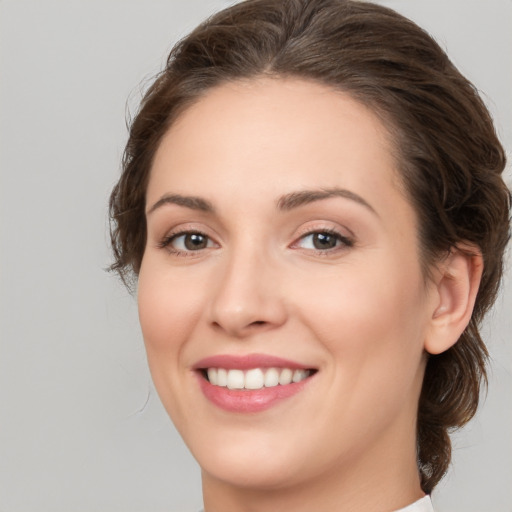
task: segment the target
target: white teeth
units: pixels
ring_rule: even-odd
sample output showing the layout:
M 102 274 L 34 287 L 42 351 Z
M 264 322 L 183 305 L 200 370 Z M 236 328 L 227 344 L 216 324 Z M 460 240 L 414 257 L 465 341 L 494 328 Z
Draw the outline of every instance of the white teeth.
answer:
M 265 387 L 274 387 L 278 385 L 286 385 L 299 382 L 309 377 L 311 371 L 304 369 L 293 370 L 289 368 L 270 368 L 266 369 L 262 368 L 254 368 L 246 371 L 235 369 L 213 368 L 207 368 L 208 381 L 213 385 L 238 390 L 242 389 L 255 390 Z
M 243 389 L 245 382 L 244 373 L 242 370 L 230 369 L 227 373 L 227 387 L 230 389 Z
M 218 385 L 218 376 L 217 378 L 218 372 L 216 368 L 208 368 L 207 373 L 209 382 L 213 384 L 214 385 Z
M 292 380 L 294 383 L 299 382 L 307 377 L 307 370 L 302 369 L 298 369 L 294 371 L 293 375 Z
M 262 370 L 258 368 L 252 369 L 247 371 L 245 375 L 245 389 L 261 389 L 264 384 L 264 376 Z
M 218 368 L 217 371 L 217 381 L 216 385 L 224 387 L 228 386 L 227 385 L 227 372 L 226 370 L 222 368 Z
M 286 368 L 281 371 L 281 373 L 279 377 L 279 384 L 282 385 L 286 385 L 291 383 L 292 379 L 293 373 L 291 369 Z
M 267 387 L 274 387 L 278 385 L 279 383 L 279 371 L 275 368 L 271 368 L 266 371 L 264 382 L 264 386 Z

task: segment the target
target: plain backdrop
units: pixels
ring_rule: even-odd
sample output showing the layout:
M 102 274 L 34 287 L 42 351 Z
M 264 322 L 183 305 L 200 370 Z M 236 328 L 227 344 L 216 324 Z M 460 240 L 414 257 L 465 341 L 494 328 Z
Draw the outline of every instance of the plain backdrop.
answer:
M 166 415 L 151 384 L 136 312 L 136 302 L 113 276 L 103 271 L 110 261 L 106 224 L 108 195 L 119 174 L 119 165 L 126 136 L 125 108 L 135 108 L 148 79 L 160 69 L 172 44 L 210 13 L 231 3 L 219 0 L 0 0 L 0 245 L 0 338 L 0 512 L 195 512 L 201 505 L 199 470 Z M 433 496 L 438 512 L 512 512 L 512 276 L 509 268 L 503 293 L 485 329 L 493 362 L 488 396 L 476 419 L 454 438 L 454 461 L 450 472 Z M 512 0 L 382 0 L 383 4 L 397 9 L 428 29 L 481 91 L 495 118 L 497 128 L 510 156 L 512 145 Z

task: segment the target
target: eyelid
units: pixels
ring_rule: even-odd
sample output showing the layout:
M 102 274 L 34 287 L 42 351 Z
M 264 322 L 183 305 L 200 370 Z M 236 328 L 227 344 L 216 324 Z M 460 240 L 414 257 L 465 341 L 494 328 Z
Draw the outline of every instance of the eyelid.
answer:
M 331 232 L 336 233 L 348 239 L 355 239 L 355 233 L 347 226 L 338 221 L 323 219 L 313 220 L 304 222 L 296 231 L 296 238 L 312 233 L 319 232 Z
M 331 254 L 342 251 L 354 246 L 355 242 L 355 237 L 352 232 L 352 231 L 347 228 L 343 229 L 334 227 L 331 225 L 328 226 L 324 224 L 317 224 L 315 225 L 308 225 L 301 228 L 290 246 L 291 248 L 319 254 Z M 306 238 L 306 237 L 322 233 L 327 233 L 337 238 L 342 243 L 332 248 L 326 249 L 319 249 L 303 248 L 299 246 L 300 242 Z M 350 234 L 344 234 L 343 231 L 348 231 Z
M 292 243 L 288 245 L 289 248 L 303 250 L 309 253 L 326 254 L 331 254 L 348 249 L 355 244 L 355 237 L 352 231 L 344 226 L 333 226 L 332 222 L 310 222 L 302 226 L 297 230 Z M 165 249 L 171 253 L 176 255 L 187 256 L 200 256 L 204 251 L 221 247 L 214 234 L 212 236 L 209 229 L 204 229 L 192 223 L 187 223 L 178 225 L 166 232 L 166 234 L 158 240 L 157 244 L 158 248 Z M 308 248 L 304 248 L 300 246 L 302 240 L 309 236 L 322 233 L 326 233 L 336 237 L 339 242 L 334 247 L 325 249 Z M 173 241 L 182 236 L 190 235 L 197 234 L 203 236 L 207 239 L 207 247 L 195 249 L 180 249 L 172 246 Z
M 167 223 L 156 229 L 153 232 L 157 240 L 161 240 L 182 234 L 195 233 L 203 235 L 213 240 L 216 240 L 217 236 L 215 232 L 211 229 L 209 225 L 205 225 L 203 222 L 189 221 L 186 220 L 169 223 Z
M 174 255 L 181 256 L 200 256 L 203 252 L 220 246 L 216 239 L 207 232 L 209 230 L 202 229 L 188 225 L 179 225 L 167 232 L 157 243 L 158 248 L 167 250 L 169 252 Z M 183 236 L 194 234 L 200 235 L 208 239 L 208 246 L 210 243 L 214 246 L 209 246 L 195 250 L 183 249 L 178 249 L 172 246 L 173 241 Z

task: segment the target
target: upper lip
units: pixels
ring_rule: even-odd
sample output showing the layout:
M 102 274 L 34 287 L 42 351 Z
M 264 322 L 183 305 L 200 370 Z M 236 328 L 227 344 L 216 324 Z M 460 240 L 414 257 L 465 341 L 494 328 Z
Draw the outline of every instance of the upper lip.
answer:
M 274 367 L 296 369 L 308 369 L 312 367 L 295 361 L 267 354 L 255 354 L 239 355 L 219 354 L 202 359 L 193 365 L 193 369 L 197 370 L 201 369 L 212 368 L 237 369 L 245 370 L 255 368 L 270 368 Z

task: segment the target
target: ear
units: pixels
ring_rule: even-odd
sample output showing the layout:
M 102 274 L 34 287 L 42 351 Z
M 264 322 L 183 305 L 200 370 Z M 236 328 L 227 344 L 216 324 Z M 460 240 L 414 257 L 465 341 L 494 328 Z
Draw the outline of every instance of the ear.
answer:
M 431 310 L 430 327 L 425 340 L 425 350 L 431 354 L 438 354 L 447 350 L 456 343 L 470 321 L 479 287 L 483 269 L 483 261 L 480 251 L 473 246 L 465 245 L 452 248 L 446 258 L 439 263 L 435 272 L 432 309 Z

